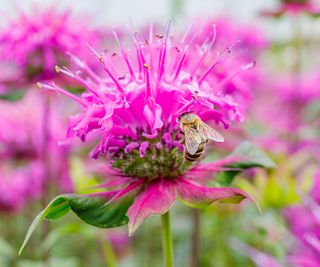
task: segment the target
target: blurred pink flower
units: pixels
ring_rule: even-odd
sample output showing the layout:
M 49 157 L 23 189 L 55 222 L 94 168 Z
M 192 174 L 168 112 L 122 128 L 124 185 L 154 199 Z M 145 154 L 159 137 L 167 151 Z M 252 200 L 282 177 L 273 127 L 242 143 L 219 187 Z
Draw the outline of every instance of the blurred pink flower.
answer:
M 201 56 L 206 56 L 207 53 L 215 54 L 217 50 L 221 50 L 233 44 L 235 47 L 232 58 L 224 60 L 216 67 L 215 75 L 211 75 L 208 79 L 213 79 L 219 81 L 223 80 L 223 94 L 232 95 L 235 100 L 239 103 L 239 108 L 242 113 L 246 113 L 251 102 L 251 93 L 259 84 L 263 75 L 263 68 L 261 68 L 259 62 L 253 69 L 252 67 L 255 63 L 258 56 L 268 45 L 265 32 L 256 26 L 243 24 L 227 17 L 222 17 L 205 21 L 200 19 L 188 30 L 193 34 L 186 40 L 190 41 L 190 46 L 200 47 L 201 51 Z M 204 60 L 203 65 L 210 64 L 210 61 Z M 244 62 L 252 62 L 252 64 L 244 64 Z M 216 49 L 209 49 L 212 45 Z M 246 71 L 248 67 L 251 71 Z M 214 31 L 214 37 L 211 36 Z
M 319 195 L 319 182 L 320 173 L 318 172 L 315 177 L 315 183 L 310 195 L 303 200 L 303 204 L 293 206 L 289 208 L 285 211 L 285 215 L 290 227 L 291 231 L 297 240 L 297 245 L 293 249 L 290 255 L 289 259 L 295 266 L 300 267 L 316 267 L 320 266 L 320 216 Z
M 31 91 L 20 101 L 14 102 L 0 101 L 0 124 L 2 128 L 0 132 L 0 167 L 1 171 L 0 184 L 0 210 L 13 211 L 23 207 L 28 200 L 40 197 L 43 191 L 45 185 L 49 180 L 46 160 L 51 161 L 49 175 L 59 184 L 62 191 L 71 189 L 71 185 L 69 177 L 67 154 L 68 147 L 58 147 L 57 142 L 62 139 L 61 123 L 56 116 L 49 121 L 43 118 L 43 104 L 41 92 Z M 50 124 L 54 130 L 50 135 L 46 144 L 49 154 L 49 159 L 43 158 L 44 140 L 42 123 Z M 59 103 L 55 99 L 56 109 L 59 110 Z
M 283 265 L 276 259 L 273 256 L 261 251 L 260 251 L 253 247 L 237 239 L 233 238 L 230 241 L 230 246 L 237 251 L 242 254 L 248 257 L 254 262 L 257 267 L 282 267 Z
M 117 259 L 120 259 L 124 257 L 129 252 L 130 244 L 130 239 L 127 234 L 125 230 L 122 228 L 116 228 L 112 229 L 108 229 L 107 234 L 107 238 L 109 242 L 110 242 L 117 257 Z
M 320 15 L 320 6 L 318 1 L 316 0 L 283 0 L 279 1 L 281 2 L 280 6 L 275 9 L 276 10 L 263 11 L 261 15 L 273 17 L 277 17 L 281 16 L 285 14 L 290 14 L 296 16 L 302 13 L 305 13 L 309 15 L 316 16 Z
M 252 117 L 262 126 L 266 127 L 264 133 L 259 137 L 259 142 L 272 151 L 292 152 L 306 147 L 311 149 L 316 153 L 315 149 L 319 144 L 318 137 L 313 134 L 312 128 L 316 128 L 319 123 L 318 116 L 312 115 L 310 109 L 313 104 L 320 99 L 320 92 L 317 85 L 320 81 L 320 77 L 319 72 L 301 76 L 286 76 L 276 79 L 275 82 L 268 83 L 256 91 L 256 100 L 252 106 Z
M 259 90 L 265 79 L 266 73 L 265 67 L 260 62 L 259 57 L 269 45 L 265 31 L 256 25 L 248 25 L 227 17 L 220 17 L 204 20 L 200 18 L 193 24 L 189 30 L 192 34 L 185 38 L 189 41 L 191 45 L 201 49 L 203 55 L 209 58 L 213 56 L 217 50 L 221 50 L 233 43 L 235 47 L 232 51 L 232 57 L 223 61 L 216 67 L 215 75 L 211 75 L 208 79 L 219 80 L 224 80 L 223 89 L 223 94 L 232 95 L 234 100 L 238 103 L 238 107 L 242 114 L 246 115 L 252 105 L 253 101 L 252 92 Z M 247 134 L 241 124 L 236 124 L 225 134 L 229 141 L 224 143 L 220 147 L 222 151 L 231 151 L 245 139 Z M 203 64 L 210 64 L 210 61 L 204 60 Z M 212 32 L 215 32 L 215 38 L 212 38 Z M 244 64 L 244 62 L 253 62 L 250 64 Z M 246 66 L 251 70 L 246 72 Z M 216 49 L 207 49 L 212 46 Z M 254 68 L 251 68 L 254 64 Z
M 233 93 L 225 93 L 224 88 L 225 82 L 231 77 L 221 78 L 214 72 L 231 52 L 231 46 L 218 53 L 207 53 L 212 47 L 204 43 L 202 47 L 195 47 L 185 40 L 176 41 L 169 36 L 169 25 L 165 34 L 155 34 L 151 25 L 148 40 L 138 38 L 139 34 L 132 32 L 133 48 L 127 50 L 114 31 L 120 50 L 102 55 L 90 47 L 92 52 L 98 57 L 107 76 L 103 77 L 97 76 L 86 63 L 78 58 L 72 58 L 80 69 L 74 72 L 65 67 L 56 67 L 57 71 L 65 74 L 75 79 L 88 90 L 80 97 L 71 94 L 52 82 L 39 84 L 41 87 L 56 91 L 66 95 L 79 103 L 84 111 L 70 118 L 68 136 L 76 135 L 85 141 L 87 134 L 96 132 L 100 134 L 99 142 L 91 154 L 95 159 L 100 155 L 107 157 L 109 164 L 105 164 L 105 172 L 109 180 L 101 187 L 110 188 L 119 188 L 112 199 L 117 199 L 133 191 L 139 192 L 127 213 L 129 220 L 129 234 L 131 235 L 148 216 L 166 213 L 178 198 L 192 206 L 208 205 L 216 201 L 232 198 L 240 201 L 244 198 L 250 198 L 245 192 L 234 188 L 211 188 L 204 185 L 203 178 L 210 178 L 213 172 L 221 170 L 226 163 L 233 160 L 228 159 L 206 164 L 193 164 L 184 160 L 182 137 L 177 119 L 183 112 L 193 111 L 204 121 L 218 127 L 223 126 L 227 129 L 232 121 L 241 121 L 244 117 L 239 111 L 238 103 L 233 99 Z M 252 64 L 240 66 L 243 70 L 250 68 Z M 215 32 L 212 32 L 211 39 L 215 38 Z
M 307 201 L 304 205 L 292 207 L 286 211 L 287 219 L 291 228 L 292 232 L 297 238 L 297 244 L 292 250 L 289 256 L 289 260 L 297 267 L 315 267 L 320 266 L 320 222 L 319 220 L 320 208 L 318 204 L 312 201 L 312 199 Z
M 83 51 L 86 49 L 85 44 L 87 42 L 92 44 L 96 44 L 99 38 L 98 33 L 89 28 L 90 22 L 89 17 L 81 15 L 76 16 L 69 10 L 61 11 L 56 6 L 52 5 L 48 7 L 40 7 L 34 4 L 30 13 L 19 10 L 18 17 L 7 24 L 0 32 L 0 56 L 2 60 L 6 60 L 5 64 L 15 68 L 15 77 L 6 82 L 15 81 L 14 86 L 17 86 L 17 78 L 19 82 L 47 79 L 55 78 L 54 66 L 58 64 L 66 64 L 68 60 L 66 58 L 66 52 L 76 52 L 80 55 L 84 55 Z
M 43 165 L 40 159 L 25 159 L 21 157 L 19 161 L 23 163 L 19 163 L 17 159 L 14 161 L 11 159 L 3 159 L 1 156 L 0 170 L 1 174 L 0 183 L 0 212 L 13 212 L 18 210 L 24 207 L 27 200 L 32 199 L 39 197 L 42 191 L 43 181 Z M 32 161 L 27 163 L 22 161 L 27 160 Z
M 236 41 L 240 41 L 235 52 L 233 57 L 240 55 L 249 59 L 249 60 L 253 60 L 257 54 L 263 50 L 269 45 L 269 41 L 266 37 L 266 32 L 261 28 L 256 25 L 249 24 L 245 24 L 232 18 L 228 17 L 219 17 L 217 18 L 213 18 L 208 20 L 204 20 L 200 18 L 191 26 L 190 31 L 194 31 L 195 34 L 193 43 L 194 42 L 197 44 L 201 44 L 210 37 L 213 27 L 216 28 L 216 38 L 214 46 L 217 47 L 224 47 Z M 201 31 L 199 32 L 198 28 L 201 28 Z

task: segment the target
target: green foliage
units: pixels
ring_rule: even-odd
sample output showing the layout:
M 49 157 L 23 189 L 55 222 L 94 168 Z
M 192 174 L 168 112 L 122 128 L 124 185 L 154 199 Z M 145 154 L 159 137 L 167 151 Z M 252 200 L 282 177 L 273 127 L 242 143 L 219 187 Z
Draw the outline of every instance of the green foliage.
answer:
M 306 153 L 297 153 L 287 157 L 285 156 L 276 158 L 277 162 L 277 167 L 267 172 L 264 170 L 257 170 L 250 181 L 246 179 L 240 179 L 236 181 L 236 184 L 251 195 L 261 204 L 263 208 L 271 208 L 275 209 L 284 208 L 290 205 L 300 202 L 300 197 L 310 190 L 317 167 L 317 163 L 311 164 L 309 155 Z M 309 164 L 305 164 L 305 162 L 309 162 Z
M 66 86 L 66 91 L 67 89 L 70 93 L 77 94 L 81 94 L 85 92 L 85 88 L 82 86 L 76 85 L 72 85 L 74 86 Z
M 226 165 L 225 167 L 234 169 L 236 170 L 228 170 L 221 172 L 216 176 L 216 180 L 220 185 L 225 186 L 229 186 L 232 182 L 236 175 L 240 173 L 241 171 L 255 167 L 270 168 L 274 168 L 275 164 L 259 147 L 250 142 L 245 141 L 230 154 L 230 157 L 234 157 L 237 159 L 234 163 Z
M 14 102 L 15 101 L 21 100 L 24 96 L 26 92 L 26 90 L 15 90 L 13 91 L 12 91 L 8 93 L 4 94 L 0 94 L 0 99 L 3 100 Z
M 68 194 L 64 195 L 61 195 L 52 200 L 49 204 L 35 219 L 32 223 L 27 233 L 23 243 L 20 249 L 19 254 L 21 253 L 32 234 L 41 221 L 45 219 L 51 220 L 55 220 L 67 214 L 71 210 L 82 220 L 88 224 L 102 228 L 111 228 L 127 224 L 128 220 L 126 213 L 133 200 L 133 196 L 131 195 L 125 197 L 118 200 L 112 200 L 111 196 L 106 197 L 100 194 L 94 195 L 83 195 Z M 111 200 L 113 205 L 109 205 Z

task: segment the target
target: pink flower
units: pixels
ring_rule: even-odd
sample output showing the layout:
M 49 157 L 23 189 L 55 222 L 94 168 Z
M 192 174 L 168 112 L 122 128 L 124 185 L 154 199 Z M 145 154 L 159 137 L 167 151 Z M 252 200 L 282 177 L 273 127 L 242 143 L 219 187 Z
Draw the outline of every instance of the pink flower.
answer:
M 107 161 L 105 173 L 109 180 L 101 187 L 118 189 L 112 200 L 118 199 L 134 191 L 138 193 L 127 212 L 129 219 L 129 232 L 130 236 L 148 216 L 166 213 L 178 198 L 192 206 L 205 206 L 214 202 L 231 198 L 239 201 L 250 196 L 236 188 L 210 188 L 203 183 L 204 178 L 210 178 L 213 172 L 221 170 L 226 160 L 205 164 L 193 164 L 185 160 L 182 142 L 183 137 L 177 120 L 182 113 L 191 111 L 198 115 L 202 120 L 216 128 L 223 126 L 227 129 L 232 121 L 239 121 L 244 117 L 239 111 L 238 103 L 233 99 L 233 94 L 224 92 L 224 82 L 215 71 L 230 53 L 231 48 L 226 48 L 219 53 L 206 53 L 203 47 L 211 50 L 210 46 L 195 47 L 185 40 L 175 40 L 169 36 L 169 25 L 165 35 L 155 34 L 151 25 L 148 39 L 141 39 L 137 33 L 132 33 L 133 48 L 127 49 L 114 32 L 120 51 L 101 54 L 90 47 L 92 52 L 97 56 L 106 75 L 101 77 L 92 72 L 88 65 L 78 58 L 73 58 L 80 69 L 74 72 L 65 67 L 56 67 L 57 71 L 65 74 L 75 79 L 88 90 L 79 98 L 53 83 L 40 84 L 41 87 L 57 91 L 70 97 L 80 104 L 82 112 L 70 118 L 68 136 L 76 135 L 84 141 L 89 133 L 99 133 L 99 142 L 92 152 L 92 157 L 105 156 Z M 214 33 L 210 39 L 214 39 Z
M 295 266 L 300 267 L 314 267 L 320 266 L 319 262 L 320 260 L 320 224 L 319 220 L 320 206 L 315 202 L 311 199 L 305 201 L 304 205 L 301 205 L 289 208 L 286 212 L 286 216 L 290 226 L 292 232 L 295 236 L 297 241 L 296 246 L 292 250 L 290 254 L 289 259 Z
M 61 191 L 70 190 L 71 186 L 68 169 L 67 152 L 68 148 L 58 146 L 57 141 L 62 138 L 60 125 L 62 123 L 55 117 L 49 121 L 43 118 L 43 102 L 40 92 L 30 90 L 22 100 L 16 102 L 0 101 L 0 124 L 2 129 L 0 132 L 0 167 L 1 171 L 0 184 L 0 210 L 5 211 L 15 211 L 23 207 L 31 199 L 39 198 L 42 194 L 44 186 L 48 181 L 47 165 L 46 161 L 43 157 L 43 149 L 44 139 L 42 129 L 43 122 L 48 123 L 55 129 L 48 137 L 47 147 L 51 164 L 50 173 L 52 177 L 59 184 Z M 54 100 L 56 111 L 60 103 Z
M 235 250 L 248 257 L 254 262 L 257 267 L 280 267 L 283 265 L 272 256 L 267 253 L 260 251 L 253 247 L 237 239 L 233 238 L 230 242 L 231 247 L 235 249 Z
M 6 64 L 16 68 L 14 82 L 21 81 L 48 79 L 55 77 L 54 66 L 58 64 L 65 64 L 67 61 L 66 56 L 66 52 L 76 52 L 81 55 L 86 48 L 84 44 L 86 42 L 96 44 L 99 37 L 97 33 L 89 28 L 89 18 L 85 16 L 74 16 L 70 10 L 60 11 L 57 7 L 53 6 L 46 8 L 40 8 L 34 4 L 32 9 L 32 13 L 28 14 L 20 10 L 17 18 L 8 23 L 0 32 L 0 48 L 2 60 L 7 60 Z
M 22 158 L 13 160 L 13 158 L 5 159 L 1 156 L 0 170 L 1 174 L 0 183 L 0 213 L 5 212 L 13 212 L 23 208 L 28 200 L 33 199 L 38 197 L 42 191 L 43 181 L 43 164 L 39 159 L 33 158 L 28 159 L 26 155 L 21 155 Z M 30 161 L 27 165 L 24 161 L 26 160 Z
M 123 258 L 128 254 L 130 247 L 130 239 L 124 229 L 119 228 L 117 229 L 110 229 L 107 231 L 107 235 L 106 237 L 111 244 L 116 255 L 117 259 L 119 259 Z
M 296 246 L 292 250 L 289 257 L 290 261 L 295 265 L 292 266 L 303 267 L 320 267 L 320 221 L 319 190 L 319 181 L 320 175 L 319 171 L 315 176 L 315 182 L 309 196 L 304 199 L 302 204 L 293 206 L 289 208 L 285 211 L 285 216 L 288 222 L 291 231 L 296 238 Z
M 316 148 L 319 144 L 318 138 L 312 129 L 320 123 L 317 114 L 310 114 L 307 118 L 308 111 L 313 104 L 320 98 L 320 92 L 317 85 L 320 81 L 320 76 L 317 72 L 306 75 L 298 76 L 287 76 L 281 77 L 272 82 L 257 90 L 256 99 L 252 106 L 252 112 L 254 119 L 264 127 L 266 131 L 260 138 L 259 142 L 273 151 L 292 152 L 305 148 L 310 148 L 315 153 L 317 153 Z
M 193 42 L 199 45 L 207 39 L 214 28 L 216 29 L 216 38 L 214 46 L 217 47 L 223 47 L 235 42 L 236 41 L 240 41 L 237 45 L 237 49 L 232 53 L 236 54 L 232 57 L 239 56 L 245 57 L 249 60 L 253 60 L 257 54 L 268 46 L 269 42 L 266 38 L 266 34 L 263 29 L 260 28 L 255 25 L 249 24 L 248 25 L 235 20 L 229 17 L 219 17 L 214 19 L 205 20 L 198 18 L 196 22 L 191 27 L 190 31 L 194 31 L 196 35 Z M 197 32 L 199 28 L 202 28 L 201 32 Z
M 242 114 L 246 115 L 254 102 L 253 100 L 252 93 L 260 88 L 265 78 L 265 69 L 259 60 L 259 56 L 269 44 L 264 30 L 254 25 L 247 25 L 233 19 L 225 17 L 220 17 L 207 20 L 199 18 L 192 26 L 189 30 L 192 34 L 188 39 L 194 47 L 201 47 L 203 54 L 208 53 L 212 54 L 209 58 L 215 54 L 217 49 L 222 50 L 227 46 L 234 43 L 234 48 L 232 51 L 232 57 L 221 62 L 216 71 L 216 75 L 212 75 L 210 79 L 224 80 L 223 88 L 224 94 L 231 94 L 236 102 L 238 103 L 238 107 Z M 246 134 L 241 124 L 235 126 L 226 133 L 227 142 L 223 143 L 221 150 L 225 152 L 226 150 L 231 151 L 244 139 L 246 139 Z M 209 41 L 212 37 L 212 32 L 217 33 L 212 44 L 216 49 L 206 49 Z M 210 61 L 205 61 L 204 64 L 210 64 Z
M 258 55 L 263 49 L 267 47 L 268 43 L 262 30 L 255 26 L 242 24 L 229 18 L 224 17 L 208 20 L 199 20 L 188 30 L 193 34 L 186 40 L 190 41 L 190 45 L 201 48 L 202 56 L 206 56 L 207 53 L 214 55 L 217 49 L 221 50 L 229 46 L 234 46 L 232 59 L 223 60 L 217 68 L 215 75 L 211 75 L 208 79 L 216 79 L 219 81 L 223 80 L 223 86 L 220 87 L 224 94 L 231 95 L 238 102 L 241 113 L 246 114 L 248 108 L 251 104 L 251 93 L 254 88 L 258 86 L 263 74 L 259 61 L 256 67 L 255 62 Z M 204 61 L 203 65 L 210 64 L 210 61 Z M 216 49 L 209 49 L 213 45 Z M 212 38 L 212 31 L 214 35 Z
M 306 14 L 314 16 L 318 16 L 320 13 L 320 7 L 316 0 L 283 0 L 279 1 L 281 2 L 280 6 L 276 9 L 271 11 L 263 11 L 261 15 L 273 17 L 277 17 L 281 16 L 285 14 L 288 14 L 296 16 L 302 13 L 306 13 Z

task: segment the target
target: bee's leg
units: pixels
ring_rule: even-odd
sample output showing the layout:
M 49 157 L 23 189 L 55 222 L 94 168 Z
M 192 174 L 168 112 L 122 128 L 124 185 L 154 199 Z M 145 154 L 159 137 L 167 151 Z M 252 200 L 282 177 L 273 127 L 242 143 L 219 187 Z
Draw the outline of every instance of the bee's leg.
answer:
M 183 136 L 181 140 L 181 144 L 185 144 L 185 136 L 183 131 L 181 130 L 180 129 L 180 134 Z
M 185 138 L 184 136 L 181 140 L 181 144 L 185 145 Z

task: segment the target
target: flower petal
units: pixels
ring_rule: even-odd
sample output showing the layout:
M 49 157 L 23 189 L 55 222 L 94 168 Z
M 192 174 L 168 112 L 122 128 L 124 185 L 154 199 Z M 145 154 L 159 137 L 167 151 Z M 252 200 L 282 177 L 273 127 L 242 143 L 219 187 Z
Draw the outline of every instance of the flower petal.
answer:
M 162 114 L 162 107 L 158 104 L 156 103 L 154 99 L 150 97 L 147 102 L 148 103 L 144 106 L 144 110 L 143 112 L 146 119 L 153 133 L 154 131 L 155 130 L 160 128 L 163 126 L 163 122 L 161 118 Z
M 179 196 L 181 200 L 190 206 L 198 208 L 207 206 L 217 201 L 224 203 L 240 203 L 243 199 L 247 198 L 251 200 L 256 204 L 256 203 L 248 194 L 243 191 L 239 189 L 233 188 L 213 188 L 207 187 L 185 179 L 181 178 L 177 184 L 177 188 Z
M 129 225 L 128 223 L 129 231 L 129 237 L 137 230 L 137 228 L 141 225 L 143 221 L 152 215 L 163 214 L 167 212 L 171 207 L 174 203 L 176 199 L 176 187 L 174 183 L 168 180 L 160 179 L 162 180 L 155 181 L 149 184 L 145 191 L 140 194 L 128 210 L 127 215 L 129 218 Z
M 141 143 L 139 150 L 140 157 L 144 157 L 146 153 L 147 149 L 149 149 L 150 145 L 149 142 L 145 141 Z

